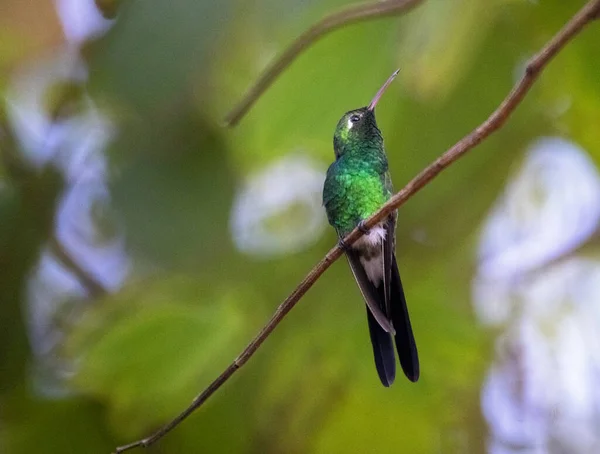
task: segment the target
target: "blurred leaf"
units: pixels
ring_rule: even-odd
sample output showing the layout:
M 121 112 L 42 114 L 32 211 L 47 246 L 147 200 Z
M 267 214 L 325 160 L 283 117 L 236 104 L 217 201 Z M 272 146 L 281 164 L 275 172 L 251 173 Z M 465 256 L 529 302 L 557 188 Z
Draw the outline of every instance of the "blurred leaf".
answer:
M 130 250 L 139 258 L 172 267 L 208 267 L 230 244 L 226 227 L 234 186 L 226 158 L 227 152 L 218 129 L 206 119 L 206 112 L 194 112 L 191 105 L 194 76 L 203 81 L 205 59 L 227 5 L 227 1 L 216 4 L 186 0 L 168 3 L 152 0 L 141 2 L 125 2 L 120 8 L 119 19 L 105 37 L 87 47 L 86 54 L 89 58 L 92 91 L 107 102 L 108 107 L 120 113 L 120 133 L 109 155 L 117 172 L 111 183 L 111 190 L 116 210 L 124 222 Z
M 206 283 L 186 278 L 171 278 L 150 283 L 111 298 L 85 317 L 71 340 L 70 352 L 77 356 L 83 355 L 80 369 L 73 382 L 79 389 L 105 401 L 110 409 L 112 425 L 121 435 L 134 436 L 163 422 L 181 411 L 202 384 L 207 384 L 234 358 L 248 334 L 244 324 L 239 302 L 244 300 L 241 289 L 218 286 L 207 292 Z M 107 332 L 105 326 L 111 326 Z
M 439 102 L 445 98 L 471 67 L 474 57 L 484 43 L 488 34 L 492 32 L 495 19 L 501 11 L 498 0 L 483 2 L 476 0 L 461 0 L 449 2 L 445 0 L 429 0 L 416 10 L 411 20 L 402 30 L 402 41 L 400 47 L 400 61 L 404 62 L 400 76 L 412 96 L 424 98 L 432 102 Z
M 214 268 L 216 259 L 232 246 L 227 229 L 230 205 L 234 188 L 233 180 L 225 158 L 227 151 L 215 131 L 203 121 L 195 118 L 185 110 L 168 116 L 160 116 L 147 123 L 130 127 L 113 146 L 113 154 L 126 161 L 111 183 L 111 192 L 117 213 L 124 222 L 131 250 L 141 258 L 174 267 L 201 267 Z
M 175 99 L 185 99 L 189 94 L 195 77 L 204 74 L 204 65 L 208 64 L 209 50 L 221 28 L 229 1 L 210 2 L 193 0 L 180 0 L 169 2 L 157 0 L 122 2 L 119 11 L 119 19 L 104 37 L 89 45 L 86 54 L 89 59 L 91 85 L 100 98 L 107 99 L 139 114 L 146 114 L 170 107 Z
M 107 454 L 114 448 L 113 443 L 106 430 L 98 430 L 104 423 L 100 406 L 86 401 L 80 398 L 52 399 L 43 400 L 29 397 L 19 402 L 20 411 L 18 415 L 10 411 L 8 421 L 4 426 L 5 439 L 7 452 L 14 454 L 27 454 L 40 451 L 40 446 L 43 445 L 43 453 L 54 454 L 83 452 L 91 454 Z
M 600 34 L 596 22 L 592 24 L 566 48 L 559 54 L 540 80 L 544 106 L 540 113 L 552 121 L 560 133 L 572 137 L 590 154 L 597 164 L 600 163 L 600 130 L 596 127 L 600 112 L 600 85 L 596 83 L 600 69 L 600 61 L 595 57 Z M 555 2 L 538 11 L 529 19 L 536 22 L 538 32 L 532 35 L 532 39 L 540 44 L 562 25 L 559 20 L 560 17 L 565 17 L 575 12 L 577 5 L 559 2 Z

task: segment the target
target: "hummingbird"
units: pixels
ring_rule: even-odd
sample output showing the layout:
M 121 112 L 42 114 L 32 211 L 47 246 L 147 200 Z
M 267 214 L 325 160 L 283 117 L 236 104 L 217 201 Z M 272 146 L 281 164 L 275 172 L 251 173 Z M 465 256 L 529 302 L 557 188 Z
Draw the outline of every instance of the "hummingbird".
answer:
M 402 369 L 409 380 L 416 382 L 419 377 L 419 360 L 395 253 L 395 235 L 397 212 L 393 212 L 386 219 L 370 229 L 366 228 L 364 221 L 376 212 L 394 193 L 382 134 L 376 123 L 375 108 L 381 97 L 398 73 L 399 69 L 393 73 L 379 90 L 368 106 L 349 111 L 342 116 L 337 125 L 333 140 L 335 160 L 328 169 L 323 190 L 323 202 L 329 222 L 335 229 L 350 266 L 351 270 L 366 303 L 368 324 L 378 376 L 385 387 L 389 387 L 395 379 L 396 367 L 394 348 L 394 339 Z M 357 226 L 364 235 L 349 247 L 343 242 L 343 238 Z

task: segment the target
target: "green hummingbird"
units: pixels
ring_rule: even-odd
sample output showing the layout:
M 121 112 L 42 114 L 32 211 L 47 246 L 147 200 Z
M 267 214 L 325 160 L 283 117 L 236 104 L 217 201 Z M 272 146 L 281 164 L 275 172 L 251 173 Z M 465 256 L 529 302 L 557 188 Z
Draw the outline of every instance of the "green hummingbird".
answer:
M 365 228 L 364 221 L 377 211 L 394 193 L 382 135 L 377 125 L 374 110 L 382 95 L 400 70 L 396 70 L 379 90 L 369 105 L 345 113 L 337 124 L 333 140 L 335 160 L 328 169 L 323 191 L 323 204 L 326 210 L 329 223 L 335 228 L 367 307 L 368 323 L 377 371 L 382 384 L 387 387 L 394 382 L 396 365 L 392 335 L 395 341 L 401 366 L 406 376 L 413 382 L 419 379 L 419 359 L 395 255 L 395 232 L 397 212 L 393 213 L 384 221 L 370 229 Z M 342 239 L 357 226 L 365 234 L 351 246 L 344 244 Z

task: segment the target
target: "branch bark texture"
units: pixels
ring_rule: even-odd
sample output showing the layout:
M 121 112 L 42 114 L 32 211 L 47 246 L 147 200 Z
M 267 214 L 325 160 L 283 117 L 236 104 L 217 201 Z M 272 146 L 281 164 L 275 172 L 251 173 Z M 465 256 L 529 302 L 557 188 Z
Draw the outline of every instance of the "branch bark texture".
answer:
M 497 130 L 502 127 L 523 99 L 549 62 L 564 46 L 588 24 L 600 16 L 600 0 L 591 0 L 534 56 L 528 61 L 523 75 L 497 109 L 480 125 L 444 153 L 391 198 L 382 208 L 365 222 L 367 227 L 372 227 L 379 223 L 437 176 L 441 172 Z M 116 449 L 117 454 L 136 447 L 147 447 L 164 436 L 197 409 L 239 369 L 247 362 L 275 328 L 320 277 L 344 252 L 339 245 L 330 250 L 322 260 L 315 266 L 295 289 L 280 305 L 270 320 L 244 350 L 207 388 L 194 398 L 190 405 L 178 416 L 149 437 L 134 442 Z M 364 234 L 357 228 L 343 239 L 349 246 Z

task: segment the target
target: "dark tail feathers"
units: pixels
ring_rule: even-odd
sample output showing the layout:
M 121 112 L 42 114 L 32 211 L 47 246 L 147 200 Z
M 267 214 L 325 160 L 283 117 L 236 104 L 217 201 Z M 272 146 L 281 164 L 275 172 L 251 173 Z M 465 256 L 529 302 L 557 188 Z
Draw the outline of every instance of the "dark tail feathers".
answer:
M 387 314 L 391 320 L 396 331 L 395 342 L 401 366 L 407 378 L 413 382 L 417 381 L 420 375 L 418 354 L 413 334 L 405 298 L 396 260 L 394 254 L 392 264 L 390 289 L 391 303 L 390 308 L 391 314 Z M 393 383 L 395 376 L 395 357 L 391 335 L 383 330 L 367 308 L 369 329 L 377 371 L 382 384 L 387 387 Z M 379 296 L 379 307 L 385 311 L 385 297 L 383 283 L 376 289 Z

